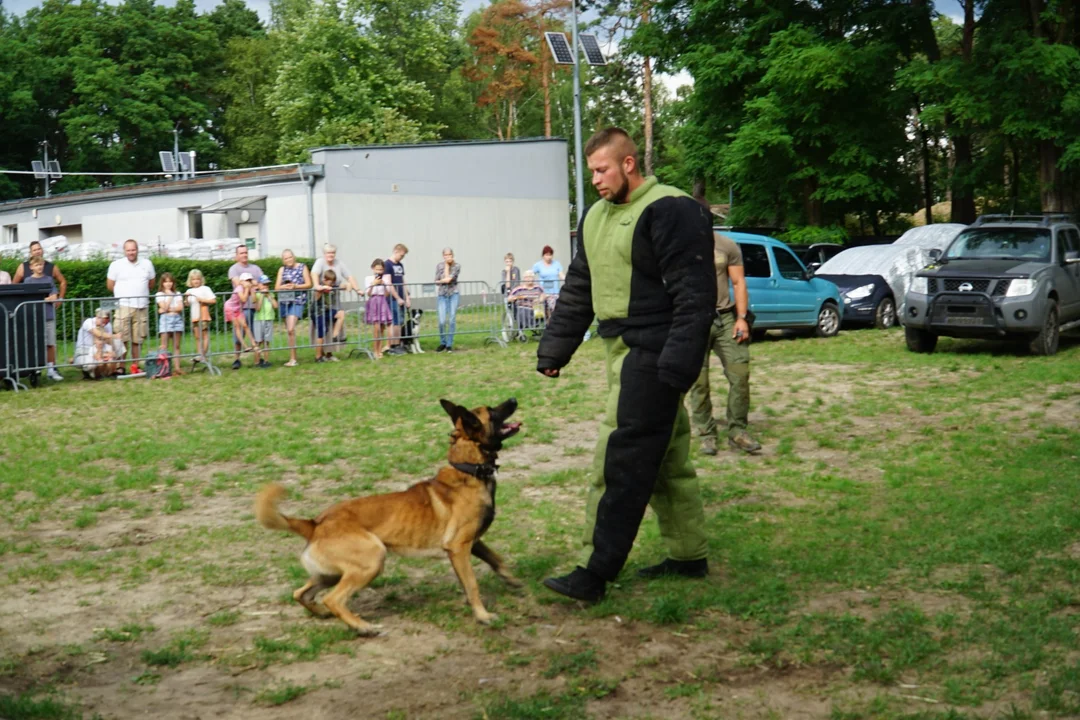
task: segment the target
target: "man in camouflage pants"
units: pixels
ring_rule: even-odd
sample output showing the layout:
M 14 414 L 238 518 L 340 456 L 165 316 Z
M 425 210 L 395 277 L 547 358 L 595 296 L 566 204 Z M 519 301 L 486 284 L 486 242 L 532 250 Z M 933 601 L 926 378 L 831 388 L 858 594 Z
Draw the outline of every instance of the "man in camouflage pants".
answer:
M 748 296 L 741 253 L 738 245 L 722 233 L 714 233 L 715 239 L 714 261 L 717 285 L 717 299 L 716 316 L 710 328 L 709 347 L 719 356 L 729 383 L 726 420 L 730 448 L 750 453 L 757 453 L 762 447 L 746 430 L 750 398 L 749 386 L 750 332 L 748 321 Z M 695 434 L 701 437 L 700 451 L 706 455 L 717 455 L 717 429 L 710 395 L 709 366 L 710 357 L 707 352 L 700 375 L 688 393 L 692 422 Z M 733 296 L 729 290 L 729 277 Z

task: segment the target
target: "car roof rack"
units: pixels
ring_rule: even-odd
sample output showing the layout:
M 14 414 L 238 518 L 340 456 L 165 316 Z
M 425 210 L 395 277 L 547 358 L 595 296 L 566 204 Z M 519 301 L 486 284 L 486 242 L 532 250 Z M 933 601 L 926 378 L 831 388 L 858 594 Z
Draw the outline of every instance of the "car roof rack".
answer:
M 976 227 L 987 224 L 1006 224 L 1011 223 L 1034 224 L 1046 227 L 1058 222 L 1075 222 L 1072 213 L 1041 213 L 1039 214 L 1009 215 L 1003 214 L 991 214 L 979 216 L 971 226 Z

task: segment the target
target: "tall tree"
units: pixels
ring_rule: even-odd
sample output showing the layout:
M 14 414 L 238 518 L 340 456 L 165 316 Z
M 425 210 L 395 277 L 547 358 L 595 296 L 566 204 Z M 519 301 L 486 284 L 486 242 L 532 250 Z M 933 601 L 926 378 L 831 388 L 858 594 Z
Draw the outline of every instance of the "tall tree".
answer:
M 494 133 L 500 140 L 511 139 L 514 135 L 518 105 L 539 62 L 537 55 L 528 48 L 531 33 L 529 27 L 530 8 L 518 0 L 500 0 L 484 10 L 478 23 L 467 40 L 474 50 L 472 61 L 465 70 L 465 77 L 479 86 L 477 105 L 488 110 Z

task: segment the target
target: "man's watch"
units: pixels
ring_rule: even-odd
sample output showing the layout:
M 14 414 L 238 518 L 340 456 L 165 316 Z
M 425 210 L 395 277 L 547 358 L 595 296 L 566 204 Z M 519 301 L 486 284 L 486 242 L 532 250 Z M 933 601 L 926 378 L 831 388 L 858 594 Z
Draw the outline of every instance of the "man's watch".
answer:
M 736 316 L 738 320 L 746 320 L 748 316 L 745 314 L 740 314 Z

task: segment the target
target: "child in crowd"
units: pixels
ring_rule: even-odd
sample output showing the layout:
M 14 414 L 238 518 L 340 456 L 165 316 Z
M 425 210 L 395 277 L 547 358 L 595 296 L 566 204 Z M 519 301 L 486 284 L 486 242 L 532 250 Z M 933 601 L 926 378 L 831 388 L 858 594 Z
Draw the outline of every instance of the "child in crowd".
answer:
M 175 278 L 170 272 L 163 272 L 159 282 L 160 289 L 155 295 L 159 321 L 158 326 L 160 341 L 160 349 L 163 353 L 168 351 L 170 339 L 172 341 L 174 366 L 173 374 L 181 374 L 180 363 L 180 347 L 184 324 L 183 317 L 184 300 L 182 295 L 177 291 Z
M 209 354 L 211 313 L 209 308 L 217 302 L 217 298 L 213 291 L 206 285 L 202 271 L 193 268 L 189 273 L 187 279 L 188 288 L 185 292 L 191 311 L 191 320 L 196 342 L 196 353 L 195 362 L 205 362 L 205 358 Z
M 373 350 L 375 358 L 379 359 L 383 357 L 383 343 L 382 339 L 386 328 L 392 321 L 392 313 L 387 299 L 388 295 L 386 284 L 390 281 L 389 277 L 384 278 L 384 262 L 378 258 L 373 261 L 371 267 L 373 274 L 366 277 L 365 282 L 365 292 L 367 299 L 365 306 L 365 323 L 372 326 L 374 339 Z
M 261 368 L 269 368 L 271 365 L 268 360 L 272 339 L 274 324 L 279 306 L 277 298 L 269 289 L 270 277 L 264 274 L 260 276 L 254 302 L 256 308 L 254 321 L 253 336 L 262 351 L 262 357 L 256 365 Z
M 235 336 L 242 345 L 248 339 L 249 344 L 244 347 L 244 352 L 253 352 L 255 357 L 254 361 L 257 366 L 260 361 L 259 351 L 244 313 L 244 307 L 254 291 L 254 279 L 251 274 L 246 272 L 241 274 L 232 294 L 225 304 L 225 320 L 232 323 Z M 239 369 L 239 359 L 233 364 L 233 369 Z
M 340 336 L 344 321 L 344 315 L 339 306 L 339 292 L 337 280 L 337 274 L 332 270 L 326 269 L 315 286 L 313 313 L 316 331 L 316 362 L 338 361 L 331 351 L 323 352 L 324 339 L 329 333 L 332 342 Z
M 45 328 L 45 340 L 47 355 L 47 377 L 54 381 L 60 381 L 64 379 L 55 368 L 56 334 L 55 307 L 59 305 L 59 297 L 56 285 L 52 277 L 44 275 L 45 262 L 42 257 L 34 257 L 29 262 L 31 276 L 25 278 L 23 283 L 47 284 L 50 288 L 50 292 L 45 298 L 44 312 Z

